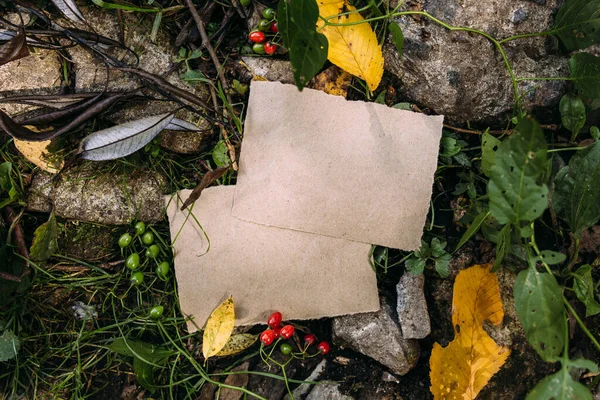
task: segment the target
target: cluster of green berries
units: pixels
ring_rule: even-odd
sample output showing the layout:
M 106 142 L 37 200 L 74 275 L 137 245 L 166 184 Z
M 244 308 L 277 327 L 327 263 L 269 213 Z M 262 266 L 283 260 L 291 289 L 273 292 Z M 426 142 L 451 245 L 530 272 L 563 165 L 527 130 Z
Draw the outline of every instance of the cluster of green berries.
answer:
M 135 235 L 133 236 L 129 233 L 124 233 L 118 240 L 118 244 L 122 251 L 131 247 L 132 251 L 126 259 L 125 264 L 128 269 L 132 272 L 130 280 L 133 285 L 138 286 L 142 284 L 144 279 L 144 273 L 138 269 L 153 261 L 156 265 L 155 270 L 157 277 L 164 281 L 168 280 L 171 268 L 169 262 L 159 260 L 159 257 L 163 252 L 159 244 L 155 243 L 155 236 L 152 231 L 146 229 L 146 224 L 140 221 L 136 223 L 134 227 Z M 136 238 L 140 243 L 146 247 L 144 254 L 144 260 L 142 264 L 140 253 L 137 252 L 133 243 Z
M 286 340 L 291 339 L 294 335 L 296 330 L 294 326 L 290 324 L 282 325 L 282 314 L 279 312 L 274 312 L 269 317 L 267 321 L 269 328 L 260 334 L 260 341 L 265 346 L 270 346 L 276 340 L 280 338 Z M 303 339 L 304 343 L 303 346 L 298 345 L 299 349 L 299 354 L 304 355 L 310 346 L 314 345 L 317 341 L 317 337 L 311 333 L 305 334 Z M 328 342 L 322 340 L 317 346 L 318 352 L 324 355 L 328 354 L 330 350 L 330 346 Z M 281 344 L 279 349 L 282 354 L 287 355 L 292 354 L 293 348 L 290 343 L 285 342 Z
M 260 20 L 257 27 L 249 33 L 249 40 L 254 43 L 252 48 L 255 53 L 273 55 L 277 49 L 277 45 L 268 40 L 267 39 L 267 34 L 273 38 L 278 32 L 278 27 L 275 10 L 271 8 L 268 8 L 263 11 L 263 19 Z

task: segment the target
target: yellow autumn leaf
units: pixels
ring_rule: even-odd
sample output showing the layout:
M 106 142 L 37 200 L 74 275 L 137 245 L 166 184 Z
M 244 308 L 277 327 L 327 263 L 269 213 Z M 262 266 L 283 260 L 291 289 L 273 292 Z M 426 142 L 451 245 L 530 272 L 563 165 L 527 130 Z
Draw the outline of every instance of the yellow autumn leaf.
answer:
M 333 63 L 351 74 L 363 79 L 366 81 L 371 91 L 377 89 L 383 74 L 384 61 L 381 47 L 378 43 L 377 37 L 368 22 L 359 23 L 365 19 L 357 12 L 333 18 L 328 22 L 338 24 L 350 24 L 345 26 L 325 26 L 325 22 L 320 18 L 317 23 L 317 30 L 325 35 L 328 41 L 328 59 Z M 321 17 L 325 18 L 356 10 L 356 8 L 348 4 L 346 0 L 318 0 L 319 12 Z
M 331 66 L 324 71 L 318 74 L 314 79 L 314 83 L 312 87 L 317 90 L 321 90 L 329 94 L 346 98 L 353 76 L 336 66 Z
M 206 324 L 203 336 L 203 347 L 202 349 L 205 360 L 217 354 L 226 344 L 233 332 L 235 317 L 234 304 L 231 296 L 226 300 L 213 311 Z
M 31 162 L 43 170 L 53 174 L 57 174 L 64 164 L 62 160 L 56 162 L 52 160 L 48 148 L 51 144 L 51 140 L 36 142 L 13 139 L 15 146 L 24 157 Z
M 243 333 L 245 334 L 240 334 L 232 335 L 229 339 L 225 345 L 215 356 L 222 357 L 237 354 L 247 349 L 255 343 L 258 339 L 258 335 Z
M 483 328 L 483 322 L 487 320 L 494 325 L 500 325 L 504 315 L 497 275 L 490 272 L 491 265 L 475 265 L 459 273 L 455 281 L 452 306 L 452 320 L 455 331 L 455 339 L 444 349 L 438 343 L 434 344 L 430 360 L 431 391 L 436 399 L 474 399 L 494 374 L 498 372 L 510 354 L 510 350 L 506 347 L 497 345 Z

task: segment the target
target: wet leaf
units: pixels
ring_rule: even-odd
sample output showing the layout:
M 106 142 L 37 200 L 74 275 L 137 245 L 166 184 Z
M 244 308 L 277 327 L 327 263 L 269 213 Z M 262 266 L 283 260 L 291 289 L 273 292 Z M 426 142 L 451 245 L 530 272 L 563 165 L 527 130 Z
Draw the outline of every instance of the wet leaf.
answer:
M 156 116 L 148 117 L 133 121 L 131 121 L 93 133 L 82 140 L 78 152 L 81 158 L 95 161 L 110 160 L 123 157 L 129 155 L 142 148 L 147 144 L 171 123 L 174 114 L 162 114 Z
M 494 325 L 500 325 L 504 316 L 498 283 L 496 274 L 490 272 L 490 265 L 475 265 L 458 273 L 455 281 L 452 308 L 452 321 L 455 328 L 455 339 L 444 349 L 438 343 L 434 344 L 430 360 L 431 391 L 436 399 L 456 398 L 473 400 L 494 374 L 498 372 L 510 354 L 510 350 L 506 347 L 497 345 L 482 327 L 485 320 Z
M 561 115 L 561 119 L 563 126 L 572 132 L 571 141 L 574 141 L 579 132 L 585 124 L 586 120 L 586 113 L 585 106 L 582 100 L 577 96 L 566 94 L 561 99 L 559 108 Z
M 398 24 L 397 22 L 392 21 L 389 25 L 389 29 L 391 33 L 394 43 L 399 55 L 398 58 L 401 59 L 403 54 L 404 38 L 404 36 L 401 28 Z
M 16 357 L 20 349 L 20 341 L 16 335 L 10 330 L 5 330 L 0 337 L 0 362 L 4 362 Z
M 64 164 L 62 160 L 55 162 L 49 159 L 50 155 L 48 149 L 51 144 L 51 140 L 40 142 L 36 142 L 22 141 L 15 138 L 13 141 L 17 149 L 28 160 L 43 170 L 52 174 L 57 174 Z
M 593 100 L 600 99 L 600 58 L 587 53 L 582 52 L 572 56 L 569 61 L 569 66 L 571 71 L 571 75 L 579 94 L 586 98 Z
M 577 152 L 571 159 L 568 166 L 562 168 L 555 177 L 552 204 L 557 215 L 567 222 L 576 238 L 580 238 L 584 231 L 597 223 L 600 218 L 600 185 L 596 184 L 600 181 L 600 142 L 596 141 L 585 149 Z
M 58 228 L 54 213 L 51 213 L 48 221 L 41 225 L 35 230 L 33 242 L 30 251 L 30 259 L 37 262 L 46 262 L 58 248 L 57 240 L 58 232 Z
M 540 182 L 546 166 L 546 143 L 540 125 L 531 119 L 523 119 L 518 124 L 513 135 L 501 143 L 496 154 L 495 164 L 490 168 L 490 178 L 488 185 L 489 204 L 491 215 L 501 224 L 512 223 L 519 228 L 521 221 L 533 221 L 542 215 L 548 204 L 548 188 L 545 184 Z
M 229 339 L 225 345 L 215 356 L 220 357 L 232 355 L 240 353 L 252 346 L 258 339 L 258 335 L 246 334 L 240 334 L 232 335 Z
M 331 19 L 330 23 L 343 24 L 353 24 L 344 26 L 326 26 L 320 30 L 327 38 L 329 45 L 327 58 L 333 63 L 351 74 L 365 80 L 371 92 L 377 88 L 382 78 L 384 62 L 382 51 L 375 33 L 368 22 L 359 23 L 365 19 L 357 12 Z M 324 19 L 341 13 L 343 9 L 353 12 L 356 8 L 348 4 L 346 0 L 318 0 L 319 13 Z M 320 29 L 325 23 L 320 18 L 316 26 Z
M 578 270 L 571 274 L 573 277 L 573 289 L 577 297 L 586 307 L 586 317 L 592 316 L 600 313 L 600 305 L 595 297 L 595 287 L 591 273 L 593 268 L 589 265 L 583 265 Z
M 556 361 L 561 354 L 564 346 L 564 335 L 566 322 L 561 289 L 553 275 L 546 273 L 539 273 L 536 268 L 535 262 L 531 262 L 529 268 L 519 273 L 514 286 L 514 294 L 516 311 L 530 344 L 545 361 L 552 362 Z
M 11 39 L 6 43 L 0 46 L 0 65 L 8 64 L 8 62 L 16 60 L 25 57 L 29 55 L 29 51 L 26 42 L 26 38 L 24 32 L 20 31 Z
M 72 21 L 78 23 L 84 23 L 85 19 L 84 17 L 78 8 L 74 0 L 51 0 L 54 4 L 61 12 L 63 15 Z
M 203 336 L 203 346 L 202 350 L 205 360 L 217 354 L 225 346 L 233 331 L 235 318 L 234 304 L 231 296 L 226 300 L 213 311 L 206 324 Z
M 560 9 L 556 16 L 551 32 L 559 37 L 566 48 L 570 51 L 585 48 L 600 41 L 600 0 L 568 0 Z

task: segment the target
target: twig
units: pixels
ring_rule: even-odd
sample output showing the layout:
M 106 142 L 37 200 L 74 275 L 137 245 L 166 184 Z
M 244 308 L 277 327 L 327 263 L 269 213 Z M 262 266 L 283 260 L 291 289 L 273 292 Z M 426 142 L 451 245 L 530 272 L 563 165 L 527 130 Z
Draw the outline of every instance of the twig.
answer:
M 225 167 L 221 167 L 214 170 L 208 171 L 203 177 L 199 185 L 197 185 L 183 204 L 180 210 L 184 210 L 185 209 L 199 198 L 203 190 L 207 187 L 225 174 L 230 168 L 230 165 Z

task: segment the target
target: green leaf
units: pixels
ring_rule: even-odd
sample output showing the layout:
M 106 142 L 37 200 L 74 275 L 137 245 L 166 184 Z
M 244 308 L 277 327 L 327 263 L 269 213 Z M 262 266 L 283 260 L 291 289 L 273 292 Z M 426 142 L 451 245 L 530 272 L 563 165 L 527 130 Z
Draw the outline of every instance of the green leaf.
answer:
M 12 181 L 10 175 L 12 168 L 12 163 L 8 162 L 3 162 L 5 163 L 0 164 L 0 189 L 8 193 L 13 187 Z
M 0 362 L 4 362 L 16 357 L 20 348 L 20 342 L 17 336 L 10 330 L 5 330 L 0 337 Z
M 407 102 L 400 102 L 402 103 L 398 103 L 392 106 L 392 108 L 404 110 L 411 111 L 412 109 L 411 104 Z
M 53 212 L 51 214 L 48 221 L 40 226 L 35 230 L 33 243 L 30 249 L 30 258 L 35 261 L 40 262 L 46 262 L 58 248 L 57 240 L 58 232 L 57 223 Z
M 586 229 L 596 224 L 600 217 L 600 179 L 600 142 L 595 142 L 583 150 L 577 152 L 571 159 L 568 166 L 561 169 L 555 178 L 552 203 L 556 214 L 568 223 L 575 237 L 579 238 Z
M 398 58 L 401 59 L 403 54 L 404 36 L 401 27 L 396 22 L 392 21 L 389 25 L 389 29 L 391 33 L 392 37 L 393 40 L 399 55 Z
M 592 316 L 600 313 L 600 305 L 595 298 L 594 284 L 592 276 L 592 267 L 589 265 L 583 265 L 578 270 L 571 274 L 574 278 L 573 283 L 573 289 L 577 297 L 586 307 L 586 317 Z
M 549 265 L 555 265 L 563 263 L 566 259 L 566 255 L 559 252 L 552 251 L 548 250 L 541 250 L 539 259 Z
M 461 151 L 462 147 L 459 145 L 457 145 L 457 140 L 451 137 L 445 136 L 440 140 L 441 148 L 440 155 L 447 157 L 453 156 L 457 154 Z
M 561 354 L 564 347 L 564 334 L 566 327 L 565 311 L 563 306 L 561 289 L 553 275 L 546 273 L 538 273 L 533 261 L 527 270 L 521 271 L 518 275 L 514 287 L 514 295 L 516 311 L 530 344 L 545 361 L 552 362 L 556 361 Z
M 502 141 L 501 141 L 490 134 L 487 131 L 482 134 L 482 156 L 481 167 L 484 174 L 489 177 L 490 175 L 492 166 L 496 164 L 496 153 L 499 148 Z
M 566 94 L 561 98 L 559 108 L 561 115 L 561 119 L 563 126 L 572 132 L 571 141 L 574 141 L 579 132 L 585 124 L 586 120 L 586 110 L 583 101 L 577 96 Z
M 439 239 L 440 238 L 433 238 L 431 242 L 431 253 L 434 258 L 436 258 L 441 256 L 446 253 L 445 248 L 447 244 L 447 242 Z
M 319 10 L 315 0 L 280 0 L 278 10 L 278 28 L 289 51 L 292 68 L 296 85 L 300 91 L 319 72 L 327 60 L 328 44 L 327 38 L 323 34 L 316 32 L 316 25 L 319 15 Z
M 591 45 L 600 41 L 600 0 L 568 0 L 561 8 L 557 14 L 551 32 L 560 38 L 567 50 L 571 51 L 588 47 Z
M 136 357 L 134 357 L 133 366 L 133 370 L 136 377 L 141 386 L 147 389 L 151 392 L 155 392 L 154 376 L 153 372 L 154 370 L 153 366 L 147 363 Z
M 450 261 L 451 263 L 452 258 L 451 254 L 447 253 L 446 253 L 435 259 L 435 268 L 436 270 L 442 278 L 444 278 L 448 277 L 450 272 L 449 267 Z
M 497 237 L 496 255 L 494 264 L 493 269 L 494 271 L 501 266 L 502 262 L 504 259 L 510 248 L 511 242 L 511 224 L 506 224 L 500 231 Z
M 113 342 L 106 346 L 110 350 L 122 355 L 138 358 L 143 361 L 155 367 L 160 367 L 166 363 L 169 357 L 177 353 L 163 347 L 144 342 L 121 338 L 117 338 Z
M 570 58 L 569 63 L 572 78 L 579 93 L 584 97 L 593 100 L 600 98 L 600 58 L 587 53 L 577 53 Z
M 410 272 L 410 273 L 414 275 L 418 275 L 422 274 L 424 270 L 426 265 L 426 261 L 420 258 L 409 258 L 405 263 L 406 270 Z
M 568 362 L 568 367 L 571 368 L 576 368 L 588 370 L 591 372 L 597 372 L 598 368 L 597 364 L 590 360 L 589 360 L 582 358 L 578 358 L 580 359 L 570 360 Z
M 533 221 L 542 215 L 548 204 L 548 187 L 540 181 L 546 165 L 546 143 L 540 125 L 532 119 L 522 119 L 517 126 L 514 134 L 502 142 L 496 154 L 496 163 L 491 168 L 488 186 L 488 193 L 490 200 L 490 213 L 501 224 L 512 223 L 516 226 L 520 226 L 520 221 Z
M 456 247 L 455 252 L 459 249 L 474 235 L 478 232 L 481 226 L 485 220 L 490 214 L 490 212 L 486 210 L 481 213 L 474 219 L 469 227 L 465 233 L 464 233 Z
M 212 158 L 216 165 L 220 167 L 224 167 L 230 165 L 231 163 L 228 153 L 228 150 L 225 141 L 220 140 L 214 148 L 212 152 Z
M 592 400 L 592 396 L 590 390 L 584 385 L 578 382 L 574 381 L 568 371 L 560 370 L 560 371 L 546 377 L 536 385 L 532 391 L 527 395 L 526 400 L 546 400 L 550 399 L 557 400 Z
M 591 126 L 589 132 L 590 134 L 594 140 L 598 141 L 600 138 L 600 130 L 598 127 L 594 126 Z

